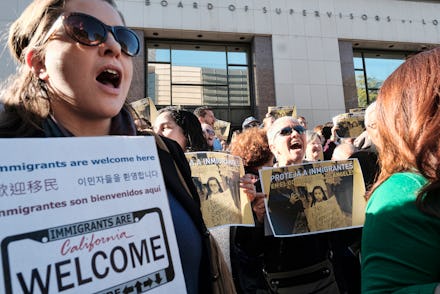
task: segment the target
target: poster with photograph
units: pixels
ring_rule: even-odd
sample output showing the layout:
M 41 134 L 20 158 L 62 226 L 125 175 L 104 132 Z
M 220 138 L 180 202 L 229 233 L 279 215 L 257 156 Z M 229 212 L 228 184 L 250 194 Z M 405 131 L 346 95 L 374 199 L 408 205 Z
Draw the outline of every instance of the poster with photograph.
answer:
M 151 98 L 147 97 L 145 98 L 139 99 L 130 103 L 130 104 L 137 113 L 141 118 L 144 118 L 152 124 L 156 118 L 157 116 L 157 109 L 154 103 Z
M 198 191 L 200 197 L 202 214 L 206 225 L 209 228 L 226 225 L 233 225 L 254 226 L 254 222 L 250 204 L 246 195 L 239 186 L 240 182 L 240 177 L 244 176 L 244 169 L 242 161 L 240 157 L 220 152 L 189 152 L 185 154 L 190 165 L 193 181 Z
M 0 279 L 0 293 L 103 293 L 179 293 L 186 288 L 164 182 L 155 142 L 153 137 L 109 137 L 0 139 L 0 244 L 1 248 Z
M 294 106 L 269 106 L 268 109 L 268 113 L 269 113 L 276 119 L 283 116 L 291 116 L 295 118 L 297 117 L 297 115 L 296 106 L 292 105 Z
M 364 112 L 358 112 L 354 113 L 346 113 L 338 115 L 333 118 L 333 124 L 337 126 L 336 132 L 339 137 L 344 138 L 355 138 L 359 136 L 365 130 L 364 117 Z
M 260 170 L 260 175 L 263 190 L 268 196 L 266 203 L 267 218 L 273 235 L 280 237 L 311 234 L 363 226 L 364 221 L 366 202 L 364 198 L 365 188 L 361 169 L 357 158 L 343 161 L 327 161 L 302 164 L 276 168 L 271 168 Z
M 216 135 L 218 138 L 226 141 L 228 140 L 230 133 L 230 129 L 231 123 L 229 122 L 217 119 L 216 120 L 213 127 Z
M 354 113 L 365 112 L 366 108 L 364 107 L 360 107 L 356 108 L 351 108 L 349 109 L 349 113 Z

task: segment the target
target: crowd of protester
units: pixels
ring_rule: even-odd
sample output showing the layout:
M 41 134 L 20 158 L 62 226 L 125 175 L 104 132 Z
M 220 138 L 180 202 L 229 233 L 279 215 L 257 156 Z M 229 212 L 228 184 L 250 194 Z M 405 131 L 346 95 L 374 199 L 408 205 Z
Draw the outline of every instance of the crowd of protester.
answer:
M 435 237 L 427 238 L 429 233 L 439 229 L 438 182 L 438 168 L 439 144 L 438 139 L 431 138 L 419 139 L 406 137 L 401 127 L 391 122 L 383 115 L 381 125 L 396 128 L 393 137 L 385 126 L 382 130 L 388 132 L 380 137 L 378 104 L 383 108 L 396 104 L 382 104 L 392 97 L 386 92 L 392 83 L 401 83 L 404 78 L 401 73 L 399 77 L 386 83 L 378 98 L 378 102 L 373 102 L 365 111 L 365 130 L 358 137 L 340 138 L 337 133 L 337 126 L 330 122 L 315 126 L 313 130 L 309 130 L 305 116 L 274 118 L 269 112 L 261 122 L 253 116 L 244 119 L 240 130 L 235 132 L 230 143 L 216 149 L 221 152 L 226 152 L 242 157 L 247 175 L 252 175 L 257 193 L 251 202 L 256 224 L 255 228 L 231 227 L 229 256 L 237 293 L 361 293 L 377 293 L 401 291 L 422 291 L 419 293 L 434 293 L 438 283 L 440 274 L 438 259 L 430 260 L 439 247 Z M 284 166 L 324 160 L 341 160 L 357 159 L 360 164 L 368 198 L 375 194 L 386 196 L 375 196 L 379 206 L 372 206 L 374 202 L 369 202 L 365 227 L 298 237 L 280 238 L 264 235 L 265 208 L 263 200 L 268 197 L 262 193 L 257 171 L 265 166 Z M 438 109 L 438 92 L 424 98 L 421 94 L 408 99 L 403 88 L 394 100 L 397 104 L 400 98 L 408 107 L 400 110 L 415 119 L 415 125 L 428 129 L 427 122 L 438 122 L 438 114 L 431 109 Z M 417 262 L 411 261 L 412 251 L 405 245 L 402 249 L 401 242 L 412 244 L 419 241 L 400 232 L 401 225 L 395 224 L 391 218 L 398 217 L 403 221 L 405 217 L 399 210 L 388 212 L 386 204 L 392 207 L 403 203 L 415 205 L 409 209 L 412 230 L 419 230 L 423 219 L 428 227 L 419 233 L 426 245 L 419 245 L 416 251 L 420 257 L 427 256 Z M 215 121 L 214 108 L 203 106 L 202 111 L 209 111 L 209 125 L 201 119 L 202 129 L 208 142 L 216 140 L 213 125 Z M 396 188 L 403 190 L 408 181 L 417 181 L 412 190 L 395 199 L 377 183 L 392 181 L 394 177 L 398 178 L 390 184 L 394 192 Z M 417 97 L 430 116 L 424 119 L 416 116 L 416 104 L 410 104 Z M 438 50 L 414 58 L 427 59 L 432 67 L 439 58 Z M 391 161 L 383 166 L 381 158 L 387 159 L 386 152 L 391 152 L 395 156 L 407 158 L 405 162 Z M 406 85 L 420 91 L 423 86 L 432 90 L 439 85 L 434 81 L 417 88 L 413 82 Z M 386 235 L 388 243 L 372 241 L 378 237 L 382 238 Z M 389 78 L 404 70 L 408 61 Z M 406 128 L 411 129 L 411 121 L 405 120 Z M 394 139 L 406 148 L 396 146 Z M 405 69 L 406 74 L 410 76 L 410 69 Z M 286 218 L 296 218 L 287 213 Z M 390 276 L 388 270 L 397 273 Z M 195 114 L 200 114 L 200 109 L 196 109 Z M 216 150 L 211 147 L 205 151 Z M 416 64 L 421 67 L 421 60 Z M 388 224 L 384 228 L 381 223 Z
M 258 170 L 266 166 L 282 166 L 324 160 L 324 147 L 333 146 L 326 149 L 328 156 L 333 160 L 346 160 L 356 153 L 362 153 L 373 144 L 363 144 L 362 148 L 355 147 L 352 140 L 344 140 L 338 137 L 332 123 L 327 123 L 319 131 L 319 126 L 315 128 L 316 132 L 307 130 L 307 122 L 305 118 L 283 117 L 275 119 L 268 114 L 265 119 L 270 119 L 269 123 L 260 123 L 254 116 L 244 119 L 241 131 L 235 132 L 230 143 L 220 151 L 239 156 L 243 159 L 246 174 L 252 175 L 257 192 L 252 204 L 256 224 L 256 228 L 232 227 L 230 238 L 230 251 L 225 254 L 230 257 L 232 271 L 238 293 L 263 293 L 289 291 L 308 293 L 356 293 L 360 291 L 360 268 L 359 255 L 352 252 L 360 247 L 361 229 L 352 229 L 347 232 L 322 233 L 317 235 L 286 238 L 281 239 L 264 235 L 264 217 L 265 211 L 264 200 L 267 196 L 262 193 Z M 205 114 L 207 119 L 199 119 L 199 123 L 185 129 L 185 124 L 181 117 L 190 115 L 190 111 L 174 107 L 167 107 L 162 109 L 153 124 L 154 130 L 159 134 L 176 140 L 184 151 L 211 151 L 215 134 L 213 127 L 216 120 L 213 108 L 203 106 L 194 111 L 194 118 L 190 120 L 194 124 L 196 115 Z M 369 186 L 374 181 L 378 168 L 377 157 L 367 155 L 360 164 L 369 168 L 363 174 L 369 174 Z M 201 132 L 208 143 L 202 148 L 192 145 L 194 129 L 200 138 Z M 295 219 L 286 209 L 285 218 Z M 307 276 L 307 283 L 299 283 L 303 278 Z M 288 285 L 279 286 L 280 281 Z
M 155 121 L 149 122 L 133 113 L 126 101 L 133 74 L 132 57 L 139 52 L 141 44 L 135 33 L 124 27 L 124 21 L 113 0 L 94 0 L 44 1 L 34 0 L 11 26 L 8 42 L 11 53 L 19 64 L 18 72 L 3 86 L 1 94 L 0 138 L 32 137 L 69 137 L 119 135 L 143 135 L 151 127 L 168 148 L 169 152 L 158 149 L 188 293 L 211 293 L 213 280 L 209 266 L 210 244 L 209 233 L 202 219 L 199 196 L 191 180 L 190 168 L 182 153 L 192 151 L 209 151 L 228 152 L 243 159 L 246 174 L 240 182 L 250 201 L 256 224 L 254 228 L 231 227 L 231 265 L 236 291 L 240 293 L 369 293 L 433 293 L 439 291 L 440 273 L 440 145 L 438 134 L 440 123 L 440 49 L 423 52 L 408 59 L 385 81 L 375 102 L 367 108 L 365 119 L 366 131 L 356 138 L 339 138 L 336 132 L 337 126 L 330 123 L 315 126 L 311 131 L 304 116 L 275 118 L 269 113 L 261 121 L 253 116 L 244 120 L 241 129 L 229 143 L 217 137 L 214 130 L 215 109 L 203 105 L 193 112 L 173 106 L 161 109 Z M 361 166 L 367 192 L 367 208 L 364 228 L 285 238 L 264 235 L 265 203 L 258 172 L 262 167 L 283 166 L 325 160 L 343 160 L 357 157 Z M 181 173 L 190 189 L 185 190 L 177 179 Z M 89 35 L 80 35 L 84 21 L 88 24 Z M 110 30 L 104 24 L 121 26 Z M 278 217 L 294 218 L 287 213 Z M 280 200 L 280 211 L 285 208 Z M 289 205 L 302 205 L 292 201 Z

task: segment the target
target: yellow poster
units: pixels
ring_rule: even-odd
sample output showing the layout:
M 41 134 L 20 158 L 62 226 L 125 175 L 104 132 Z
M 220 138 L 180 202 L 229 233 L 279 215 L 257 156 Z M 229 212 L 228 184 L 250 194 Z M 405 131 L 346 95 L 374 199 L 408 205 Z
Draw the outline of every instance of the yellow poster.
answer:
M 131 102 L 130 104 L 136 111 L 141 118 L 145 118 L 147 120 L 151 123 L 156 119 L 157 115 L 157 109 L 154 103 L 151 98 L 147 97 L 148 98 L 144 98 Z
M 292 105 L 294 106 L 269 106 L 268 109 L 268 113 L 269 113 L 276 119 L 283 116 L 291 116 L 295 118 L 297 117 L 297 115 L 296 106 Z
M 253 226 L 254 222 L 250 204 L 245 194 L 240 187 L 240 179 L 244 174 L 244 169 L 242 161 L 240 157 L 220 152 L 190 152 L 185 154 L 191 168 L 192 178 L 199 194 L 201 205 L 201 210 L 205 223 L 208 228 L 225 225 L 236 225 Z
M 227 141 L 229 137 L 230 131 L 230 127 L 231 123 L 229 122 L 217 119 L 214 124 L 214 130 L 217 137 L 223 140 Z
M 346 113 L 338 115 L 333 118 L 333 122 L 337 127 L 336 131 L 339 137 L 344 138 L 355 138 L 359 136 L 365 130 L 364 119 L 364 112 L 358 112 L 354 113 Z
M 267 218 L 272 232 L 275 236 L 288 236 L 310 234 L 362 226 L 364 222 L 366 202 L 364 198 L 365 188 L 361 169 L 357 158 L 343 161 L 329 161 L 309 163 L 298 165 L 260 170 L 263 192 L 269 196 L 266 205 Z

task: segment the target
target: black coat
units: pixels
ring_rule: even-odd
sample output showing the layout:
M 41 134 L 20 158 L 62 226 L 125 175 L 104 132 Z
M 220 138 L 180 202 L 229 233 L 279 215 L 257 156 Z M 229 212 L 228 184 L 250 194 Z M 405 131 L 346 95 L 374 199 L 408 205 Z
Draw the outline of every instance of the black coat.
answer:
M 210 252 L 209 231 L 204 224 L 200 208 L 200 200 L 195 186 L 192 181 L 190 168 L 185 156 L 180 146 L 175 141 L 162 137 L 161 137 L 169 149 L 170 153 L 158 147 L 158 153 L 165 183 L 167 190 L 171 191 L 177 200 L 181 203 L 192 219 L 202 236 L 203 246 L 202 258 L 199 279 L 199 293 L 212 293 L 212 274 L 210 268 L 210 261 L 209 256 Z M 186 190 L 181 183 L 175 167 L 174 162 L 176 163 L 192 195 L 188 195 Z

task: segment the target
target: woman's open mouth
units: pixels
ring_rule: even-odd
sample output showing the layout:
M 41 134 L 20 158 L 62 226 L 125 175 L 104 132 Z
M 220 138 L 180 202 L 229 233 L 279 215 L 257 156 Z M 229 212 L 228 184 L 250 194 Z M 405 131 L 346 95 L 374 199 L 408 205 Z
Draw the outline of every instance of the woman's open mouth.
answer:
M 289 149 L 302 149 L 303 147 L 302 143 L 297 141 L 296 141 L 292 143 L 291 143 L 289 147 Z
M 114 69 L 111 69 L 107 68 L 102 71 L 96 78 L 97 81 L 102 84 L 106 85 L 111 86 L 114 88 L 119 88 L 119 87 L 121 83 L 121 75 L 119 71 Z

